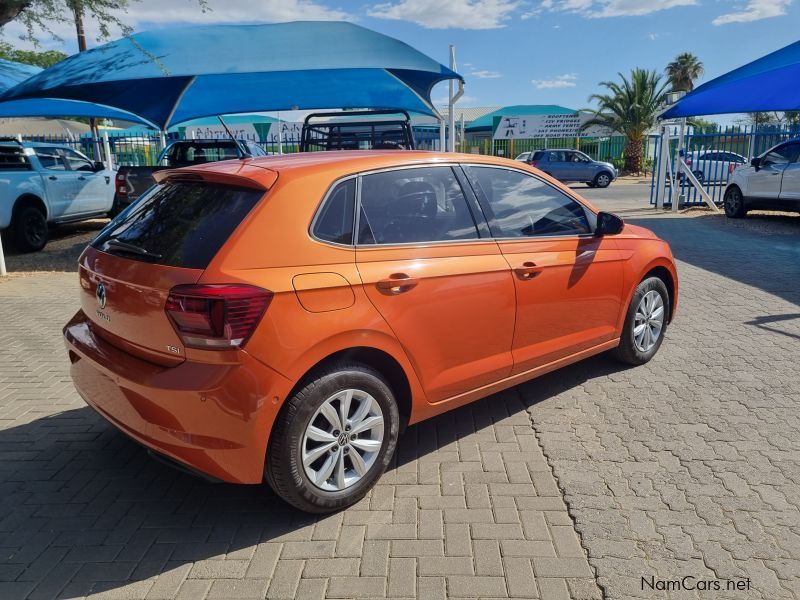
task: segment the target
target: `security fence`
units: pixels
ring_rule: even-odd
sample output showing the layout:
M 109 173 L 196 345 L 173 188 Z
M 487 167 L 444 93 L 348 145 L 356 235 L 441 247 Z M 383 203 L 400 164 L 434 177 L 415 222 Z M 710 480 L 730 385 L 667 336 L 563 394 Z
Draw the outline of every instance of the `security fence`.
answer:
M 595 160 L 613 163 L 619 170 L 623 166 L 625 154 L 626 140 L 625 136 L 617 136 L 521 139 L 508 139 L 498 140 L 486 139 L 476 142 L 466 141 L 464 145 L 466 152 L 473 151 L 476 145 L 479 153 L 505 157 L 514 159 L 522 153 L 548 149 L 574 149 L 583 152 Z M 650 138 L 644 144 L 644 157 L 652 156 Z
M 658 183 L 657 179 L 660 172 L 665 173 L 666 203 L 671 203 L 672 193 L 669 172 L 670 161 L 681 205 L 691 206 L 704 204 L 704 200 L 696 187 L 680 172 L 678 158 L 679 148 L 682 148 L 681 156 L 698 181 L 715 203 L 722 203 L 726 187 L 735 169 L 746 166 L 753 157 L 761 155 L 775 145 L 789 139 L 800 137 L 800 125 L 772 125 L 768 126 L 734 126 L 706 129 L 686 127 L 681 145 L 678 127 L 670 127 L 669 149 L 665 157 L 660 137 L 657 137 L 651 179 L 650 203 L 655 204 L 657 199 Z M 665 161 L 663 171 L 659 167 L 661 160 Z

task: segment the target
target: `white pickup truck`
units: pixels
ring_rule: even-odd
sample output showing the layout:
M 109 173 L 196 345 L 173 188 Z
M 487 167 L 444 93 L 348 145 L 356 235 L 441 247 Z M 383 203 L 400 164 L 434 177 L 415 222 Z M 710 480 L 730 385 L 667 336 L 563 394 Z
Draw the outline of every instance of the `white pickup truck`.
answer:
M 11 234 L 10 239 L 19 252 L 29 252 L 41 250 L 46 244 L 50 225 L 82 220 L 104 216 L 113 210 L 114 196 L 114 173 L 101 163 L 94 163 L 84 155 L 66 145 L 46 143 L 20 142 L 13 140 L 0 140 L 0 230 Z

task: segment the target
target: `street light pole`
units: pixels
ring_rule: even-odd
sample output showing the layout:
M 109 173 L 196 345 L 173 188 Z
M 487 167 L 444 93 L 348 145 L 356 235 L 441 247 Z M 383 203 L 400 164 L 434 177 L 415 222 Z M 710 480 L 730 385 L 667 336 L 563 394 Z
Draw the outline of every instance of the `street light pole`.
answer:
M 83 19 L 83 9 L 81 4 L 81 0 L 73 0 L 72 5 L 76 29 L 78 48 L 80 53 L 87 50 L 86 36 Z M 99 133 L 97 126 L 97 122 L 95 118 L 90 118 L 89 121 L 93 141 L 94 157 L 96 161 L 100 154 Z M 110 157 L 106 157 L 106 162 L 110 162 Z

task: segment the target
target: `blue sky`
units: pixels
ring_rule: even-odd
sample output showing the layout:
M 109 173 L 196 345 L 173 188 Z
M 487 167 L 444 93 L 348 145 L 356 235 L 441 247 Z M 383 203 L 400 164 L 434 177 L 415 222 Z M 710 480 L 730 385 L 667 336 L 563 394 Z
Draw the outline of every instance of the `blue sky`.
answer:
M 138 30 L 188 23 L 279 21 L 303 19 L 346 19 L 400 39 L 443 62 L 448 61 L 448 44 L 456 44 L 458 69 L 466 78 L 464 105 L 559 104 L 572 108 L 589 107 L 588 96 L 598 90 L 598 81 L 616 78 L 617 71 L 628 73 L 633 66 L 660 70 L 679 52 L 692 51 L 706 64 L 705 81 L 799 39 L 800 0 L 376 0 L 369 2 L 345 0 L 207 0 L 211 10 L 203 14 L 193 0 L 144 0 L 133 4 L 124 19 Z M 57 29 L 65 41 L 45 41 L 45 46 L 75 51 L 73 27 L 67 23 Z M 2 31 L 5 39 L 14 42 L 20 31 L 13 22 Z M 443 101 L 447 94 L 444 84 L 434 91 L 433 100 Z M 97 28 L 88 23 L 90 35 Z M 314 42 L 298 40 L 298 44 Z

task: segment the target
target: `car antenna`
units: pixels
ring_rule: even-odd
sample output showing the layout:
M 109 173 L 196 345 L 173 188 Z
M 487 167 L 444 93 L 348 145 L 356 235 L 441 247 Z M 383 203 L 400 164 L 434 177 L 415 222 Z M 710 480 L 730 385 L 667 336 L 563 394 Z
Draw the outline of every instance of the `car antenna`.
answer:
M 224 121 L 221 115 L 216 115 L 228 135 L 240 151 L 240 160 L 248 158 L 252 158 L 252 154 L 249 151 L 244 144 L 237 140 L 227 125 Z

